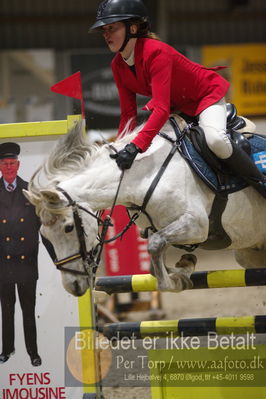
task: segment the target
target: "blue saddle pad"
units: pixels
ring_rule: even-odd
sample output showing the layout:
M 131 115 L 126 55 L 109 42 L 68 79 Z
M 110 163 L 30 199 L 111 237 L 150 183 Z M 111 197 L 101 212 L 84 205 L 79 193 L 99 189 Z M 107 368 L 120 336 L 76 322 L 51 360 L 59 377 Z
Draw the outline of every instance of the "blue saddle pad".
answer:
M 215 173 L 211 168 L 196 150 L 191 142 L 188 137 L 185 137 L 182 144 L 182 151 L 185 157 L 193 169 L 197 174 L 214 192 L 219 193 L 232 193 L 240 190 L 244 188 L 248 185 L 242 178 L 237 177 L 228 175 L 226 179 L 226 184 L 220 184 Z M 248 139 L 251 146 L 251 152 L 254 162 L 260 171 L 261 170 L 266 175 L 266 137 L 258 135 L 254 135 Z

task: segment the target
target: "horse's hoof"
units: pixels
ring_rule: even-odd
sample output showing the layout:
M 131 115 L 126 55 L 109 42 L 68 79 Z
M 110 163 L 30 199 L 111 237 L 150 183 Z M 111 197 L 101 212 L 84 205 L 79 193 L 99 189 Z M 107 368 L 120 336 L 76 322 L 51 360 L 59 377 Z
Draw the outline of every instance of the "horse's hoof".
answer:
M 181 279 L 182 283 L 183 289 L 184 290 L 192 289 L 193 288 L 193 284 L 192 280 L 188 277 L 184 275 L 184 277 L 183 275 Z
M 191 262 L 195 265 L 196 265 L 197 261 L 197 259 L 195 255 L 191 254 L 184 254 L 183 256 L 182 254 L 180 261 Z
M 193 283 L 189 277 L 185 274 L 181 273 L 172 273 L 168 276 L 174 281 L 175 285 L 175 292 L 180 292 L 188 289 L 192 289 L 193 287 Z
M 178 287 L 177 286 L 177 278 L 170 278 L 168 282 L 164 282 L 160 281 L 158 283 L 158 291 L 163 292 L 178 292 L 182 291 L 182 287 L 180 283 Z M 176 273 L 172 273 L 173 276 L 177 274 Z M 171 274 L 169 274 L 169 277 L 171 277 Z
M 177 272 L 183 274 L 184 274 L 190 277 L 191 273 L 193 273 L 195 269 L 195 265 L 197 261 L 197 259 L 194 255 L 188 254 L 186 254 L 181 257 L 181 258 L 175 265 L 175 272 Z

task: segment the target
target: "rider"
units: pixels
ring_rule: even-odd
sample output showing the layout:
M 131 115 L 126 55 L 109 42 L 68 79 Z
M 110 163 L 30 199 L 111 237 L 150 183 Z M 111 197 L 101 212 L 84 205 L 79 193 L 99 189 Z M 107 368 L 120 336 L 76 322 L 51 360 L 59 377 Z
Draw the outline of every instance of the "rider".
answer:
M 253 186 L 266 198 L 266 180 L 264 176 L 257 168 L 249 156 L 232 142 L 226 133 L 226 105 L 224 97 L 230 84 L 214 71 L 224 67 L 206 68 L 188 59 L 173 48 L 163 42 L 151 31 L 147 9 L 141 0 L 103 0 L 98 7 L 96 21 L 89 30 L 100 30 L 111 52 L 117 53 L 112 62 L 113 75 L 118 89 L 120 100 L 121 114 L 118 134 L 121 136 L 128 122 L 131 130 L 136 126 L 137 107 L 136 102 L 136 93 L 152 98 L 143 109 L 151 112 L 150 116 L 137 136 L 119 152 L 111 157 L 115 158 L 120 170 L 129 169 L 138 153 L 146 151 L 155 136 L 166 122 L 171 112 L 177 110 L 193 117 L 198 117 L 199 125 L 204 131 L 207 143 L 212 152 L 224 162 L 235 174 L 240 176 Z

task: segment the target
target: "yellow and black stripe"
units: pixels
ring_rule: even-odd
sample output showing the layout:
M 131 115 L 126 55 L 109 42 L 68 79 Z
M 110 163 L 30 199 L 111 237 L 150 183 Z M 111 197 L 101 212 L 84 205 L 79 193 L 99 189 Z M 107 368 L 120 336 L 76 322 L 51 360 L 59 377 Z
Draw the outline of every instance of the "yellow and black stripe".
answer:
M 219 288 L 234 287 L 257 286 L 261 286 L 266 285 L 266 268 L 258 268 L 254 269 L 247 269 L 204 271 L 196 272 L 191 275 L 191 279 L 193 283 L 193 289 Z M 138 275 L 132 275 L 109 277 L 101 277 L 97 279 L 95 290 L 104 291 L 109 294 L 116 293 L 134 292 L 153 291 L 157 291 L 157 279 L 153 276 L 149 274 L 142 274 Z
M 124 322 L 108 324 L 105 325 L 103 331 L 104 335 L 109 339 L 115 338 L 119 340 L 125 337 L 132 339 L 142 339 L 146 337 L 151 337 L 156 336 L 160 337 L 183 336 L 205 336 L 212 332 L 221 335 L 227 335 L 232 333 L 237 334 L 241 334 L 252 333 L 257 334 L 266 333 L 266 315 L 260 315 L 258 316 L 226 317 L 201 318 L 173 320 L 152 321 L 132 322 Z

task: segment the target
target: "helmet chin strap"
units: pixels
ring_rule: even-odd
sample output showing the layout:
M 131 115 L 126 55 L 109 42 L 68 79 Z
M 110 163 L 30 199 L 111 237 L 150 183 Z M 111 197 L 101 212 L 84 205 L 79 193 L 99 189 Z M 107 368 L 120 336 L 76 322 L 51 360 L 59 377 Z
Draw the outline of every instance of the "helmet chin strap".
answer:
M 125 22 L 124 25 L 125 23 L 125 38 L 123 43 L 119 50 L 119 52 L 122 52 L 125 48 L 127 44 L 130 39 L 130 38 L 135 37 L 131 35 L 130 29 L 131 25 L 129 23 Z
M 128 42 L 131 38 L 137 38 L 142 37 L 142 35 L 138 33 L 133 34 L 130 30 L 131 25 L 128 21 L 124 21 L 125 27 L 126 28 L 125 33 L 125 38 L 123 43 L 119 50 L 119 52 L 122 52 L 125 48 Z

